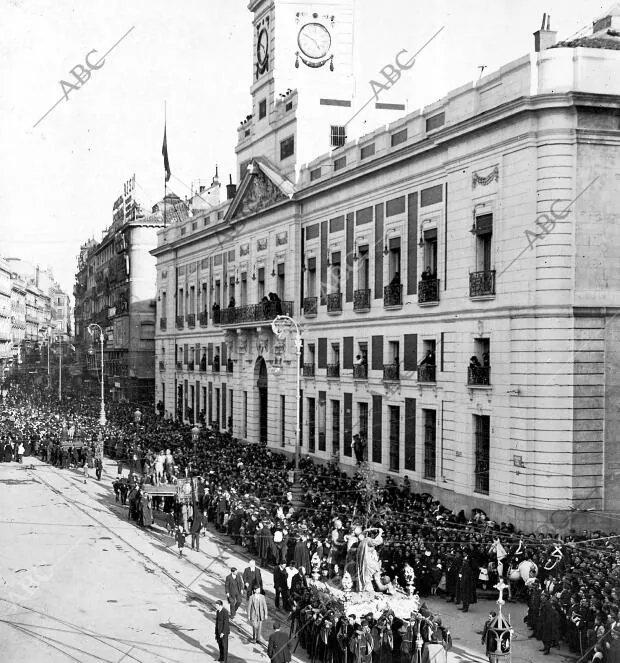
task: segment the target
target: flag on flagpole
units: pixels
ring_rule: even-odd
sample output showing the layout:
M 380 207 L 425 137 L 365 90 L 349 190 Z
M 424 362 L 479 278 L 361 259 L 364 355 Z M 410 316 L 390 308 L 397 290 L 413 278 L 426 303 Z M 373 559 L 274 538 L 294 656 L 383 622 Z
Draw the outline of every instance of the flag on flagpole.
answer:
M 169 181 L 171 174 L 169 162 L 167 145 L 167 141 L 166 124 L 164 130 L 164 135 L 162 149 L 162 154 L 164 161 L 164 167 L 166 175 L 165 180 L 167 182 Z

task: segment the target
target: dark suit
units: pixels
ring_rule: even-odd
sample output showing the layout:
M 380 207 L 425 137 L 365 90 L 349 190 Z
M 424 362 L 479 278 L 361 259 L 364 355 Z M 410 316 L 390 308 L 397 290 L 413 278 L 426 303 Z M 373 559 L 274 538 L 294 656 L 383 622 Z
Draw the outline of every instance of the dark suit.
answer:
M 230 614 L 231 618 L 234 618 L 237 610 L 242 602 L 242 595 L 244 587 L 241 575 L 237 573 L 236 577 L 233 577 L 232 573 L 226 577 L 225 584 L 225 589 L 230 605 Z
M 246 587 L 246 597 L 249 598 L 252 593 L 254 584 L 258 585 L 263 594 L 263 584 L 261 572 L 259 568 L 256 566 L 253 573 L 251 569 L 252 568 L 248 567 L 243 571 L 243 580 Z
M 273 576 L 275 595 L 275 604 L 276 608 L 280 608 L 280 597 L 282 597 L 283 606 L 286 611 L 290 608 L 289 601 L 287 581 L 287 573 L 285 569 L 282 571 L 278 565 L 273 572 Z
M 219 661 L 227 663 L 228 647 L 228 639 L 230 631 L 229 620 L 229 612 L 223 607 L 218 611 L 216 611 L 215 634 L 219 649 Z
M 267 652 L 270 659 L 271 663 L 289 663 L 291 660 L 291 653 L 289 643 L 289 639 L 286 633 L 278 629 L 271 634 L 268 641 Z

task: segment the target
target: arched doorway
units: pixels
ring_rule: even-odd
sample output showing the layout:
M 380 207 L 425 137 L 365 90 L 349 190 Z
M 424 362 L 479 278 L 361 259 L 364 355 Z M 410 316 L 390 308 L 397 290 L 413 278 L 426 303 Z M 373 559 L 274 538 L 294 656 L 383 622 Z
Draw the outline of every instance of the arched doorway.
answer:
M 262 444 L 267 444 L 268 438 L 268 375 L 266 363 L 262 356 L 257 359 L 254 372 L 256 379 L 256 384 L 258 391 L 259 417 L 259 442 Z

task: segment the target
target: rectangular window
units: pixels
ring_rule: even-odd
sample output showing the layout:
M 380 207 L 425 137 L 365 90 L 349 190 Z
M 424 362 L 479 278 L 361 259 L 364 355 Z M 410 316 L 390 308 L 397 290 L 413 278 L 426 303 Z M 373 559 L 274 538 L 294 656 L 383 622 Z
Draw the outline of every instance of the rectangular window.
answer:
M 247 306 L 247 272 L 242 272 L 240 280 L 240 306 Z
M 473 415 L 474 422 L 475 444 L 475 492 L 489 494 L 489 472 L 490 450 L 490 417 L 486 415 Z
M 315 448 L 316 423 L 315 398 L 307 398 L 308 416 L 308 448 L 309 452 L 314 453 L 316 449 Z
M 485 214 L 476 217 L 474 230 L 476 235 L 476 271 L 488 271 L 492 270 L 492 245 L 493 223 L 493 214 Z
M 294 102 L 290 101 L 285 104 L 285 112 L 291 111 L 293 108 L 293 103 Z
M 309 258 L 308 261 L 306 276 L 307 282 L 307 296 L 311 298 L 317 296 L 316 287 L 316 258 Z
M 401 254 L 400 237 L 396 238 L 391 238 L 389 241 L 389 249 L 388 264 L 390 284 L 399 285 L 401 284 L 400 272 L 401 270 Z
M 337 400 L 331 400 L 332 422 L 332 454 L 339 454 L 340 450 L 340 411 L 339 406 L 340 402 Z
M 368 403 L 360 402 L 358 405 L 358 425 L 360 438 L 363 444 L 367 444 L 368 438 L 369 416 L 369 410 Z
M 443 185 L 439 184 L 422 190 L 420 196 L 420 206 L 423 207 L 439 203 L 443 201 Z
M 334 171 L 338 171 L 346 166 L 346 155 L 334 160 Z
M 264 99 L 259 102 L 259 120 L 264 118 L 265 116 L 266 118 L 267 110 L 267 103 L 266 99 Z
M 424 479 L 432 480 L 436 480 L 436 410 L 423 409 L 424 421 Z
M 244 438 L 247 438 L 248 428 L 248 392 L 244 390 L 243 395 L 243 434 Z
M 285 300 L 285 288 L 286 284 L 285 281 L 285 263 L 279 263 L 277 266 L 277 279 L 276 292 L 280 300 Z
M 265 295 L 265 271 L 264 267 L 258 268 L 258 277 L 257 294 L 257 298 L 258 296 L 257 302 L 260 302 Z
M 330 134 L 330 145 L 333 147 L 339 147 L 343 146 L 346 142 L 346 127 L 344 126 L 331 125 Z
M 372 434 L 373 438 L 372 445 L 372 462 L 380 464 L 382 461 L 382 396 L 378 395 L 372 395 Z
M 281 446 L 285 448 L 286 437 L 285 414 L 286 416 L 285 403 L 286 399 L 285 395 L 280 395 L 280 430 Z
M 358 257 L 357 264 L 357 290 L 365 290 L 369 289 L 369 248 L 367 244 L 362 246 L 358 247 L 357 253 Z
M 329 232 L 332 233 L 339 232 L 344 230 L 344 216 L 340 216 L 334 218 L 330 220 L 329 227 Z
M 290 136 L 280 142 L 280 159 L 283 160 L 293 155 L 294 153 L 294 148 L 295 144 L 294 140 L 294 136 Z
M 310 180 L 311 182 L 316 180 L 320 178 L 321 176 L 321 168 L 319 167 L 310 171 Z
M 442 112 L 437 114 L 426 119 L 426 131 L 429 132 L 434 130 L 444 125 L 445 123 L 445 114 L 446 113 Z
M 330 293 L 340 293 L 341 289 L 341 253 L 338 251 L 331 254 L 330 281 Z
M 416 467 L 416 399 L 409 398 L 405 398 L 405 429 L 404 470 L 415 471 Z
M 405 128 L 391 135 L 391 146 L 393 147 L 399 145 L 407 140 L 408 136 L 407 128 Z
M 326 451 L 326 392 L 322 391 L 319 391 L 318 408 L 318 451 Z
M 371 143 L 371 144 L 365 146 L 361 148 L 360 153 L 360 159 L 362 160 L 370 157 L 374 155 L 375 153 L 375 143 Z
M 398 473 L 400 465 L 400 406 L 388 406 L 389 414 L 389 469 Z

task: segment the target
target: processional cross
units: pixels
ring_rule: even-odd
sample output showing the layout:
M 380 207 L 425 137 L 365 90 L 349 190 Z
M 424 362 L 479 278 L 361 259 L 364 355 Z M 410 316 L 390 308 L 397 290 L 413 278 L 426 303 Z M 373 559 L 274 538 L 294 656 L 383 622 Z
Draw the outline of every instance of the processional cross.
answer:
M 503 592 L 504 590 L 509 588 L 509 586 L 505 584 L 503 578 L 499 579 L 501 580 L 493 587 L 499 591 L 499 598 L 497 602 L 500 607 L 505 603 L 504 599 L 503 598 Z

